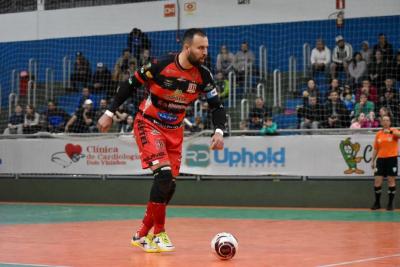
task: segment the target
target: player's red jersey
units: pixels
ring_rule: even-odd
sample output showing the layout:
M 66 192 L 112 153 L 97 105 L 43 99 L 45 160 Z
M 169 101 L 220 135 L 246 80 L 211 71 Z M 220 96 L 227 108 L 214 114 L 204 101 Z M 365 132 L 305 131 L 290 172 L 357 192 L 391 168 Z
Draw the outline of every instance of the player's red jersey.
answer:
M 209 70 L 205 67 L 201 65 L 189 69 L 185 69 L 179 64 L 178 55 L 170 55 L 165 58 L 147 65 L 138 70 L 131 79 L 135 78 L 142 83 L 146 83 L 149 93 L 148 98 L 143 100 L 139 107 L 139 112 L 146 118 L 152 118 L 166 126 L 180 126 L 185 116 L 185 112 L 188 105 L 198 99 L 200 93 L 206 93 L 208 99 L 217 95 L 212 76 Z

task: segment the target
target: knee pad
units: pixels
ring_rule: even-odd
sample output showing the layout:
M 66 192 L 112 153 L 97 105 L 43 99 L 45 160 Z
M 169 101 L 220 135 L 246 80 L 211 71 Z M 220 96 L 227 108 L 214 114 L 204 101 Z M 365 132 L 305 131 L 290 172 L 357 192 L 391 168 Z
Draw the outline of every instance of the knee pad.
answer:
M 173 181 L 172 179 L 170 190 L 168 197 L 166 201 L 166 204 L 168 204 L 172 198 L 175 192 L 176 188 L 176 183 L 175 178 Z
M 173 177 L 171 172 L 171 168 L 168 166 L 164 166 L 154 171 L 154 179 L 152 188 L 150 194 L 150 201 L 152 202 L 161 203 L 165 203 L 168 201 L 173 185 L 172 187 L 173 181 Z

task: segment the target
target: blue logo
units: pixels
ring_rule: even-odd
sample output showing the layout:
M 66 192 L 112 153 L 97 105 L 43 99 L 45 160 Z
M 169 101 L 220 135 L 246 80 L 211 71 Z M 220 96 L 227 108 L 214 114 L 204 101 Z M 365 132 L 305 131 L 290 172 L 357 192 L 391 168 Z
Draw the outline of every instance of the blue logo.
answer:
M 209 146 L 204 144 L 191 144 L 193 145 L 189 145 L 186 151 L 185 160 L 185 162 L 187 166 L 198 167 L 207 167 L 210 163 L 210 159 Z
M 178 118 L 177 116 L 173 114 L 167 113 L 158 112 L 158 114 L 159 118 L 163 120 L 163 121 L 172 122 L 176 121 Z
M 244 166 L 261 166 L 273 164 L 276 166 L 279 165 L 284 166 L 285 162 L 285 148 L 283 147 L 275 151 L 269 146 L 266 150 L 256 151 L 255 152 L 247 150 L 246 148 L 243 148 L 239 151 L 230 150 L 227 148 L 224 149 L 222 153 L 214 150 L 214 158 L 215 162 L 223 164 L 227 163 L 229 167 Z

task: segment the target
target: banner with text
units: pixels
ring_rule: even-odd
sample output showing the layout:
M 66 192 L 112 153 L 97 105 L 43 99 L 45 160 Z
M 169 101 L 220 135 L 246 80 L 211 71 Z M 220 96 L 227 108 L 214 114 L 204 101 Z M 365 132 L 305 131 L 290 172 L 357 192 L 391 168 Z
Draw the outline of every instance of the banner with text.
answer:
M 322 176 L 373 176 L 370 165 L 374 135 L 354 134 L 355 135 L 304 135 L 267 137 L 243 136 L 225 138 L 225 148 L 220 151 L 210 151 L 209 146 L 210 139 L 204 137 L 185 139 L 182 155 L 181 173 L 201 175 L 230 175 L 234 176 L 267 175 Z M 137 175 L 151 173 L 147 170 L 142 170 L 139 153 L 133 137 L 123 136 L 116 138 L 80 139 L 76 138 L 64 139 L 6 139 L 0 140 L 0 173 L 37 173 L 86 174 L 106 174 Z

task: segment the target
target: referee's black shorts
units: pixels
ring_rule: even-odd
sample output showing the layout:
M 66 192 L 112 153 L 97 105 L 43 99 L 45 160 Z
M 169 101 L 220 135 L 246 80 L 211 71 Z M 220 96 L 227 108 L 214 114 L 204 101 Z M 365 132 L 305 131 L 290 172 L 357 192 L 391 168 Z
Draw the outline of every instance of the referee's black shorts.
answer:
M 385 176 L 383 177 L 392 176 L 397 176 L 398 172 L 398 161 L 397 156 L 395 157 L 381 158 L 377 158 L 375 176 Z

